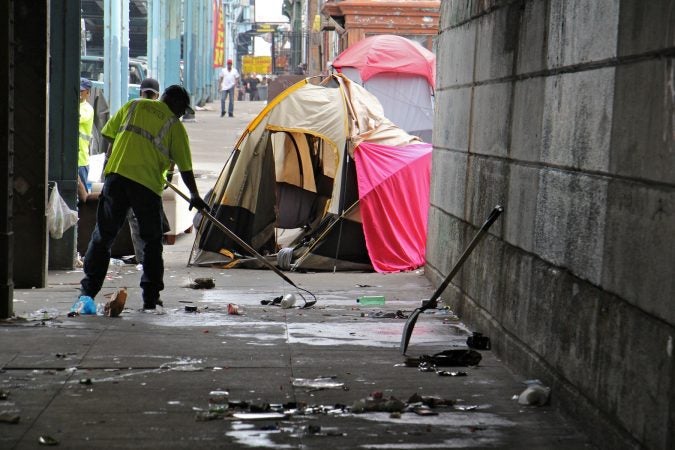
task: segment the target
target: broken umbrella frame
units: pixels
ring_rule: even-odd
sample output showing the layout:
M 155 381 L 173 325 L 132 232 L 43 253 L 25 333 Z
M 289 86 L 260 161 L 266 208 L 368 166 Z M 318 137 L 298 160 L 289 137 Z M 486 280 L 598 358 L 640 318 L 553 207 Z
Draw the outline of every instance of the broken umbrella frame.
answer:
M 308 290 L 298 286 L 279 269 L 267 260 L 251 246 L 223 224 L 206 209 L 197 207 L 204 217 L 207 219 L 220 230 L 236 242 L 246 250 L 250 252 L 255 258 L 278 275 L 285 281 L 299 291 L 303 291 L 312 296 L 313 300 L 309 301 L 300 293 L 298 293 L 305 303 L 301 308 L 307 308 L 313 306 L 317 301 L 316 296 Z M 191 200 L 179 189 L 174 185 L 167 181 L 167 185 L 181 197 L 189 203 Z
M 497 205 L 491 212 L 489 216 L 450 272 L 446 277 L 443 282 L 436 290 L 430 299 L 419 308 L 416 308 L 409 316 L 404 326 L 400 346 L 401 354 L 405 355 L 412 333 L 415 324 L 419 315 L 426 310 L 437 307 L 437 300 L 469 256 L 475 247 L 504 210 L 503 206 Z

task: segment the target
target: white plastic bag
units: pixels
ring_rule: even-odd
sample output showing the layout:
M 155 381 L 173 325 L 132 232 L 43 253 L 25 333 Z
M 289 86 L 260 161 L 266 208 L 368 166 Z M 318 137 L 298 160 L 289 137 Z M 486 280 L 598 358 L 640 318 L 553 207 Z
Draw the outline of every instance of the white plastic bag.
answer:
M 58 187 L 55 182 L 49 198 L 47 212 L 47 221 L 50 237 L 57 239 L 61 239 L 65 231 L 76 224 L 78 220 L 78 215 L 77 211 L 71 210 L 58 192 Z

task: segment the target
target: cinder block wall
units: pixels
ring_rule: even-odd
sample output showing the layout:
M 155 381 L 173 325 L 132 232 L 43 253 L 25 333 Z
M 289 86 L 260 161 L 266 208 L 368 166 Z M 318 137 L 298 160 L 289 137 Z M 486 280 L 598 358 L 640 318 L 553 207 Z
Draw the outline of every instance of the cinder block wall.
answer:
M 466 323 L 492 337 L 494 351 L 526 378 L 539 378 L 553 388 L 552 404 L 580 418 L 603 448 L 675 448 L 675 365 L 672 358 L 675 334 L 675 149 L 674 142 L 675 60 L 675 0 L 443 0 L 437 48 L 437 83 L 427 275 L 439 285 L 495 204 L 504 204 L 505 212 L 443 295 Z

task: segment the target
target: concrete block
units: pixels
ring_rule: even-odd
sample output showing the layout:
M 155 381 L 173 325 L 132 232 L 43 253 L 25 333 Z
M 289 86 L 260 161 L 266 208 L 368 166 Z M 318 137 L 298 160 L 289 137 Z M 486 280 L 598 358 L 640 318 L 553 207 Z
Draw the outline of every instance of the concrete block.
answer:
M 537 201 L 539 186 L 540 169 L 534 167 L 511 164 L 509 170 L 507 200 L 505 205 L 506 213 L 502 219 L 504 223 L 504 238 L 507 242 L 528 252 L 534 252 L 534 241 L 537 210 Z
M 507 156 L 510 121 L 512 83 L 500 83 L 479 86 L 474 89 L 473 116 L 473 125 L 471 129 L 471 153 L 501 156 Z
M 619 18 L 619 2 L 615 0 L 550 0 L 550 6 L 548 40 L 548 68 L 554 68 L 608 59 L 616 56 Z
M 444 29 L 448 27 L 452 27 L 465 22 L 472 18 L 503 5 L 507 4 L 512 0 L 483 0 L 479 1 L 471 0 L 441 0 L 440 19 L 440 30 Z
M 480 242 L 474 249 L 463 265 L 461 269 L 451 282 L 460 287 L 463 292 L 471 298 L 476 300 L 484 311 L 492 316 L 496 316 L 499 310 L 499 304 L 503 295 L 505 281 L 500 277 L 501 269 L 504 259 L 504 246 L 499 240 L 488 234 Z M 482 223 L 474 227 L 465 224 L 463 242 L 461 248 L 462 253 L 477 233 Z M 457 263 L 459 255 L 450 262 L 451 266 Z M 493 227 L 498 226 L 496 221 Z
M 457 218 L 443 211 L 436 207 L 431 206 L 429 211 L 428 230 L 428 234 L 429 238 L 427 242 L 426 257 L 427 264 L 433 267 L 439 274 L 440 281 L 437 279 L 436 285 L 440 284 L 445 276 L 449 273 L 453 263 L 451 263 L 459 258 L 462 243 L 461 239 L 463 228 L 463 222 Z
M 432 169 L 432 182 L 430 192 L 430 204 L 444 211 L 457 217 L 463 217 L 464 212 L 466 181 L 467 160 L 468 158 L 467 154 L 449 151 L 439 150 L 435 150 L 433 154 Z
M 504 329 L 515 336 L 526 336 L 527 318 L 529 308 L 529 304 L 533 295 L 532 281 L 533 265 L 537 258 L 512 246 L 505 244 L 503 254 L 502 265 L 499 272 L 499 277 L 503 280 L 502 289 L 495 313 L 495 318 Z
M 673 433 L 672 424 L 673 412 L 672 408 L 673 388 L 670 383 L 675 366 L 672 354 L 673 338 L 673 327 L 651 317 L 610 295 L 603 295 L 597 313 L 597 353 L 593 362 L 596 372 L 592 380 L 594 387 L 592 398 L 599 409 L 615 420 L 646 448 L 671 448 Z
M 441 2 L 440 9 L 439 29 L 444 30 L 449 27 L 453 27 L 466 21 L 472 16 L 471 0 L 447 0 Z
M 520 74 L 544 70 L 547 66 L 547 39 L 546 16 L 548 12 L 546 1 L 529 1 L 525 3 L 522 13 L 518 41 L 516 74 Z
M 607 179 L 584 175 L 578 173 L 543 169 L 540 175 L 535 226 L 534 249 L 540 257 L 554 265 L 567 268 L 576 275 L 599 286 L 601 279 L 607 193 Z
M 614 123 L 611 140 L 610 173 L 674 184 L 675 180 L 675 128 L 675 89 L 675 60 L 671 58 L 646 61 L 641 63 L 617 67 L 613 117 Z
M 602 286 L 606 289 L 617 294 L 639 308 L 671 324 L 675 324 L 675 309 L 672 304 L 675 297 L 675 246 L 672 241 L 675 236 L 675 190 L 636 184 L 615 179 L 608 185 L 606 227 L 604 243 Z
M 472 82 L 473 76 L 475 38 L 477 26 L 473 21 L 464 25 L 445 31 L 438 37 L 436 53 L 438 61 L 444 61 L 443 70 L 438 70 L 437 73 L 436 85 L 439 90 L 445 88 Z
M 435 147 L 439 147 L 449 149 L 468 152 L 469 144 L 470 118 L 471 114 L 471 88 L 462 88 L 436 91 L 436 99 L 433 136 L 432 140 Z
M 541 161 L 561 166 L 598 171 L 607 171 L 609 166 L 610 140 L 612 128 L 612 111 L 614 87 L 614 67 L 567 74 L 546 78 L 544 113 L 542 135 L 543 139 Z
M 505 77 L 512 74 L 515 51 L 518 44 L 518 33 L 520 18 L 520 6 L 512 4 L 478 18 L 478 32 L 476 38 L 476 70 L 475 81 L 482 81 Z
M 535 162 L 540 160 L 541 149 L 543 140 L 542 131 L 546 86 L 546 78 L 538 77 L 516 82 L 514 86 L 513 105 L 511 132 L 510 156 L 514 159 L 518 160 Z
M 618 56 L 624 56 L 638 54 L 675 46 L 675 10 L 672 0 L 654 0 L 637 2 L 633 0 L 620 0 L 620 10 L 618 44 Z
M 466 220 L 477 227 L 481 226 L 487 218 L 489 214 L 496 205 L 504 205 L 507 195 L 508 171 L 508 164 L 502 160 L 477 157 L 470 157 L 468 161 L 466 197 L 467 207 Z M 503 216 L 490 229 L 491 234 L 500 236 L 503 225 Z M 502 215 L 509 214 L 509 210 Z

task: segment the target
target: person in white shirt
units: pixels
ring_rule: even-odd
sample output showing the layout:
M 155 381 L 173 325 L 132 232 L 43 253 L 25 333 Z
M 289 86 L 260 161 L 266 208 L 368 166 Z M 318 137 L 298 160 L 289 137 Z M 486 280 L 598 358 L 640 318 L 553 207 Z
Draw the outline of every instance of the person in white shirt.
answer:
M 229 102 L 227 112 L 229 117 L 233 117 L 234 105 L 234 98 L 235 88 L 238 84 L 239 80 L 239 74 L 237 70 L 232 67 L 232 60 L 228 59 L 226 63 L 227 68 L 222 68 L 219 77 L 219 85 L 221 93 L 221 117 L 225 116 L 225 105 L 226 99 L 229 95 Z

